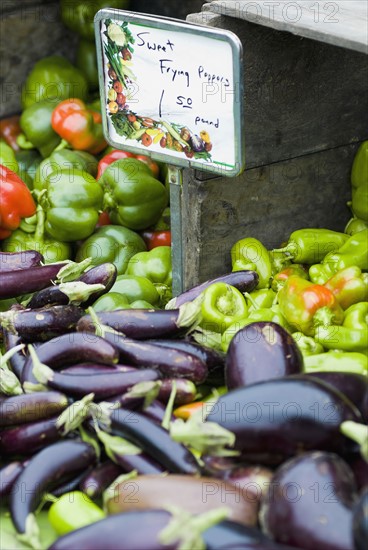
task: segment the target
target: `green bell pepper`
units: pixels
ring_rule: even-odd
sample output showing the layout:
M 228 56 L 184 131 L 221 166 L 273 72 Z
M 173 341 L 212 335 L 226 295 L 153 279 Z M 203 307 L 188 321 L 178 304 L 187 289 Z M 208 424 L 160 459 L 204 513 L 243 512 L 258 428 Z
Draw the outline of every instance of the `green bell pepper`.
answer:
M 14 150 L 4 141 L 0 139 L 0 164 L 6 167 L 19 175 L 19 166 L 15 154 Z
M 150 169 L 145 163 L 133 158 L 123 158 L 108 166 L 99 180 L 105 190 L 104 201 L 104 209 L 108 210 L 112 223 L 125 226 L 134 230 L 141 230 L 151 226 L 159 219 L 168 202 L 168 194 L 164 185 L 158 180 L 152 177 Z
M 316 355 L 321 354 L 325 351 L 323 347 L 320 343 L 316 342 L 314 338 L 307 336 L 300 332 L 293 332 L 292 336 L 301 352 L 304 357 L 312 355 Z
M 55 148 L 59 145 L 61 140 L 51 126 L 51 118 L 55 103 L 45 101 L 41 101 L 31 105 L 23 111 L 20 120 L 20 125 L 25 136 L 30 144 L 37 148 L 44 158 L 49 156 Z
M 31 233 L 26 232 L 21 229 L 16 230 L 6 239 L 2 243 L 2 250 L 5 252 L 21 252 L 27 250 L 35 250 L 43 255 L 45 263 L 52 263 L 70 259 L 72 254 L 71 248 L 69 244 L 46 236 L 44 234 L 44 224 L 45 218 L 43 210 L 39 205 L 37 209 L 35 231 Z
M 19 169 L 19 175 L 21 178 L 27 185 L 30 190 L 33 190 L 34 186 L 34 180 L 37 169 L 40 164 L 42 160 L 42 157 L 37 150 L 34 149 L 30 150 L 23 150 L 16 152 L 16 159 L 18 163 Z
M 201 295 L 201 317 L 200 326 L 205 330 L 222 333 L 231 325 L 235 322 L 247 316 L 248 312 L 248 307 L 244 296 L 238 289 L 226 283 L 218 282 L 212 284 L 203 291 Z
M 88 83 L 89 87 L 91 91 L 98 89 L 99 85 L 99 78 L 97 62 L 97 56 L 95 43 L 92 41 L 88 41 L 81 38 L 78 43 L 76 55 L 76 66 L 84 75 Z
M 107 225 L 99 228 L 87 239 L 82 244 L 77 251 L 76 260 L 79 262 L 88 257 L 92 258 L 92 265 L 98 265 L 107 262 L 114 263 L 117 269 L 118 275 L 125 274 L 130 258 L 138 253 L 146 250 L 146 246 L 142 237 L 128 228 L 116 225 Z
M 136 300 L 130 303 L 126 295 L 115 292 L 109 292 L 102 296 L 93 304 L 93 308 L 95 312 L 108 311 L 112 311 L 118 309 L 154 309 L 154 306 L 153 306 L 144 300 Z
M 269 252 L 260 241 L 254 238 L 249 237 L 240 240 L 235 243 L 231 249 L 232 271 L 247 270 L 257 271 L 259 277 L 259 281 L 256 289 L 269 288 L 273 270 L 271 257 Z
M 118 293 L 126 297 L 130 304 L 139 300 L 143 300 L 149 304 L 151 304 L 155 307 L 158 305 L 160 298 L 159 294 L 151 281 L 144 277 L 125 275 L 119 275 L 110 291 L 111 292 Z
M 368 302 L 360 302 L 349 307 L 345 312 L 343 326 L 349 328 L 363 330 L 368 330 Z
M 309 267 L 309 277 L 310 281 L 314 283 L 314 284 L 323 285 L 337 272 L 330 265 L 326 264 L 316 264 Z
M 48 512 L 48 518 L 51 525 L 60 536 L 105 518 L 105 512 L 84 493 L 80 491 L 73 491 L 64 494 L 55 501 L 51 506 Z
M 73 65 L 65 58 L 61 56 L 56 55 L 45 57 L 35 63 L 22 88 L 21 97 L 23 110 L 40 101 L 45 101 L 55 106 L 55 103 L 70 98 L 78 98 L 82 100 L 86 99 L 88 92 L 88 85 L 84 75 Z
M 345 244 L 339 248 L 336 252 L 332 252 L 326 255 L 322 262 L 323 264 L 328 266 L 336 272 L 351 266 L 356 266 L 363 270 L 368 271 L 368 229 L 365 229 L 349 237 Z
M 50 156 L 43 160 L 36 171 L 34 179 L 34 190 L 41 191 L 47 187 L 50 182 L 57 183 L 61 178 L 61 170 L 70 170 L 71 176 L 75 168 L 89 173 L 94 177 L 96 176 L 98 163 L 97 159 L 89 152 L 72 150 L 64 148 L 62 149 L 53 151 Z
M 363 230 L 368 228 L 368 221 L 365 221 L 356 217 L 354 217 L 349 220 L 344 230 L 345 233 L 351 236 Z
M 292 264 L 286 267 L 274 275 L 272 280 L 271 287 L 276 293 L 282 288 L 289 277 L 293 276 L 297 276 L 306 280 L 309 280 L 308 272 L 302 264 Z
M 61 0 L 61 17 L 62 21 L 69 29 L 78 34 L 85 39 L 93 42 L 95 38 L 94 29 L 94 17 L 96 12 L 101 9 L 107 7 L 117 9 L 129 9 L 129 0 L 93 0 L 93 2 L 84 0 Z
M 40 200 L 41 205 L 44 207 L 46 215 L 45 230 L 50 236 L 59 240 L 67 242 L 81 240 L 90 236 L 93 232 L 98 221 L 99 213 L 102 209 L 103 195 L 102 189 L 96 180 L 89 173 L 75 169 L 71 175 L 69 170 L 60 170 L 60 179 L 57 183 L 53 182 L 49 183 L 46 193 Z
M 343 326 L 328 326 L 330 327 L 318 326 L 315 335 L 315 340 L 322 345 L 325 349 L 338 350 L 363 353 L 368 351 L 368 327 L 365 329 L 356 329 Z
M 360 268 L 356 266 L 350 266 L 352 267 L 347 267 L 339 271 L 326 282 L 324 286 L 332 292 L 343 309 L 346 309 L 353 304 L 368 300 L 368 273 L 362 273 Z
M 166 303 L 172 296 L 172 271 L 171 248 L 170 246 L 159 246 L 147 252 L 140 252 L 131 257 L 126 270 L 126 274 L 136 276 L 146 277 L 154 284 L 161 296 L 161 301 Z
M 273 250 L 273 252 L 283 253 L 295 263 L 302 264 L 313 264 L 322 261 L 328 252 L 334 252 L 344 245 L 348 238 L 347 234 L 321 228 L 307 228 L 295 231 L 291 234 L 285 247 Z
M 308 373 L 319 372 L 343 372 L 360 374 L 366 376 L 368 373 L 368 357 L 362 353 L 356 352 L 349 352 L 329 351 L 331 352 L 304 357 L 304 371 Z
M 249 314 L 250 313 L 261 308 L 271 308 L 275 301 L 276 297 L 276 292 L 271 289 L 260 289 L 254 291 L 250 293 L 243 293 L 247 301 Z
M 364 221 L 368 223 L 368 141 L 364 141 L 360 146 L 355 156 L 353 163 L 351 175 L 352 191 L 352 210 L 354 215 Z

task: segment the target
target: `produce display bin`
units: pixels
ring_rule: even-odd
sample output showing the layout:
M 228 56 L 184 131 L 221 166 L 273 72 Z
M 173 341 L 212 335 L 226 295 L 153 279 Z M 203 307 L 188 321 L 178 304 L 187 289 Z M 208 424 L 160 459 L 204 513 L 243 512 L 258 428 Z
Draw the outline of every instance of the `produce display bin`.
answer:
M 182 234 L 182 279 L 184 289 L 231 269 L 230 249 L 238 239 L 248 236 L 259 238 L 267 247 L 274 247 L 286 240 L 291 232 L 300 227 L 324 227 L 342 231 L 352 214 L 346 204 L 351 198 L 350 172 L 354 155 L 361 141 L 367 139 L 368 75 L 367 51 L 368 31 L 367 17 L 368 5 L 365 1 L 342 0 L 329 3 L 306 1 L 236 1 L 222 0 L 204 4 L 201 12 L 188 15 L 187 21 L 230 30 L 241 39 L 243 47 L 245 157 L 246 169 L 240 176 L 233 178 L 214 176 L 190 170 L 184 170 L 181 206 Z

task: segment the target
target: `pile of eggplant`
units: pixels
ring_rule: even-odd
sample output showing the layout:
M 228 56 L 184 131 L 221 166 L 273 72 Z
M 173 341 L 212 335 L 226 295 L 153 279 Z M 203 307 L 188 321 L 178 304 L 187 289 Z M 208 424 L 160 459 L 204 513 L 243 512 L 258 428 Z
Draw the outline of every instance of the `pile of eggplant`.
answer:
M 249 550 L 305 549 L 332 550 L 362 550 L 368 534 L 368 483 L 366 455 L 357 442 L 343 434 L 342 423 L 362 426 L 368 419 L 368 380 L 362 376 L 346 373 L 304 374 L 302 356 L 293 338 L 279 324 L 260 322 L 245 327 L 247 337 L 233 339 L 226 355 L 193 340 L 192 333 L 198 319 L 196 299 L 211 280 L 177 297 L 174 310 L 119 310 L 94 314 L 93 302 L 111 288 L 116 278 L 116 266 L 107 263 L 96 267 L 71 263 L 43 265 L 41 256 L 29 250 L 20 254 L 0 254 L 0 300 L 9 299 L 14 302 L 0 317 L 2 344 L 0 394 L 0 498 L 7 504 L 15 530 L 24 544 L 38 550 L 44 547 L 37 526 L 37 513 L 49 501 L 77 489 L 102 506 L 106 517 L 62 535 L 49 546 L 50 550 L 162 550 L 166 549 Z M 257 286 L 257 273 L 245 270 L 218 278 L 248 293 Z M 198 412 L 186 421 L 172 415 L 174 407 L 203 400 Z

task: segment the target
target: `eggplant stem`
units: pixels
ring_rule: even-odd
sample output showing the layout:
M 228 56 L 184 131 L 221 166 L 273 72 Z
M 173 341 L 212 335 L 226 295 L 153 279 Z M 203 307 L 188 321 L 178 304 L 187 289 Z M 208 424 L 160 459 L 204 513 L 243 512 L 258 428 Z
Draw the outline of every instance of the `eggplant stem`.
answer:
M 94 393 L 90 393 L 82 398 L 82 399 L 73 403 L 62 412 L 59 416 L 56 422 L 56 427 L 59 429 L 63 427 L 64 428 L 62 434 L 66 435 L 70 432 L 78 428 L 83 422 L 90 414 L 90 410 L 89 405 L 93 401 L 94 397 Z
M 10 370 L 7 364 L 8 361 L 18 352 L 24 349 L 25 348 L 25 344 L 20 344 L 8 350 L 5 354 L 4 353 L 2 356 L 0 352 L 0 368 L 2 368 L 5 370 Z
M 171 417 L 173 412 L 174 404 L 176 396 L 177 390 L 176 381 L 174 380 L 172 384 L 172 388 L 170 394 L 170 395 L 165 411 L 163 419 L 161 423 L 161 425 L 164 429 L 169 430 L 170 428 Z

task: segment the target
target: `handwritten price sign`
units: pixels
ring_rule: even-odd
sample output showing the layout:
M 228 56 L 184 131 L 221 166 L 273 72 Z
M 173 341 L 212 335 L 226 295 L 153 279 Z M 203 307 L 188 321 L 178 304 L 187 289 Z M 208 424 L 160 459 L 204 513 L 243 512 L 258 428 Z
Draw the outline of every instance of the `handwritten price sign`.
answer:
M 105 134 L 109 143 L 115 147 L 145 154 L 173 165 L 193 167 L 230 176 L 238 175 L 244 167 L 242 120 L 242 103 L 241 44 L 237 36 L 228 31 L 190 24 L 182 21 L 109 9 L 98 11 L 95 20 L 95 24 L 100 80 L 100 87 Z

